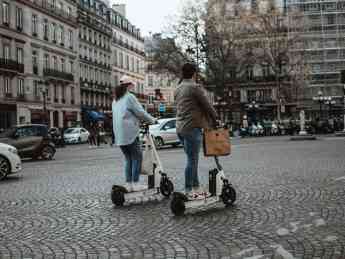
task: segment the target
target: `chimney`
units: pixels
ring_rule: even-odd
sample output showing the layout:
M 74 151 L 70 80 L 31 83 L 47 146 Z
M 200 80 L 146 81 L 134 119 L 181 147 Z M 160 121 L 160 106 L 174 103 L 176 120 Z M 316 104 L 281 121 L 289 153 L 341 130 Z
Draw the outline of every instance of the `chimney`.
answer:
M 114 8 L 112 9 L 119 13 L 123 16 L 126 17 L 126 5 L 124 4 L 113 4 L 112 8 Z

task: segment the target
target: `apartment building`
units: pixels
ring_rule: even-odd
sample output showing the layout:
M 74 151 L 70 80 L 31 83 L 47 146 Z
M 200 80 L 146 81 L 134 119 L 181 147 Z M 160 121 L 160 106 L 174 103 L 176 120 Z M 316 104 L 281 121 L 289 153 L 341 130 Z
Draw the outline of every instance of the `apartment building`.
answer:
M 7 128 L 15 124 L 30 123 L 46 123 L 52 126 L 60 127 L 67 126 L 76 121 L 80 121 L 80 112 L 78 80 L 74 75 L 77 61 L 77 22 L 76 18 L 77 10 L 77 2 L 70 0 L 0 0 L 1 9 L 0 16 L 0 114 L 0 128 Z
M 114 86 L 118 84 L 120 79 L 123 75 L 129 76 L 136 83 L 134 93 L 143 105 L 146 105 L 148 101 L 148 97 L 144 94 L 145 76 L 146 69 L 145 54 L 144 39 L 141 35 L 140 29 L 136 28 L 126 17 L 126 10 L 125 5 L 122 4 L 118 5 L 113 5 L 110 11 L 110 22 L 112 30 L 112 40 L 111 44 L 112 52 L 112 74 L 111 78 Z
M 321 1 L 313 1 L 291 0 L 287 2 L 290 19 L 295 19 L 290 11 L 296 11 L 302 14 L 305 19 L 303 34 L 304 43 L 303 48 L 296 49 L 296 51 L 304 51 L 306 63 L 309 65 L 309 77 L 308 84 L 304 93 L 304 106 L 308 116 L 315 118 L 317 117 L 326 118 L 330 116 L 342 114 L 342 106 L 343 86 L 340 81 L 340 72 L 345 69 L 345 2 L 341 0 Z
M 107 1 L 96 0 L 86 1 L 80 0 L 78 8 L 79 46 L 79 69 L 81 104 L 83 115 L 83 122 L 87 122 L 89 120 L 88 111 L 107 112 L 111 111 L 111 72 L 112 68 L 111 63 L 111 47 L 112 31 L 109 22 L 109 7 Z

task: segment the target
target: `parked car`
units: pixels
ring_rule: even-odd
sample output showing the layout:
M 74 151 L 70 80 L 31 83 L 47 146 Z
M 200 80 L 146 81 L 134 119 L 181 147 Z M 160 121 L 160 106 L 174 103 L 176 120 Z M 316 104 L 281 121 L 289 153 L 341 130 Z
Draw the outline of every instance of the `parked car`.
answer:
M 0 180 L 2 180 L 9 175 L 12 174 L 19 172 L 22 168 L 21 161 L 20 157 L 18 155 L 17 150 L 15 147 L 2 143 L 0 143 Z
M 36 159 L 41 158 L 47 160 L 51 160 L 54 156 L 56 151 L 55 146 L 50 137 L 48 133 L 48 129 L 46 125 L 38 124 L 27 124 L 25 125 L 19 125 L 14 127 L 0 135 L 0 143 L 8 144 L 14 146 L 18 151 L 18 155 L 22 158 L 29 158 Z
M 167 119 L 159 119 L 157 124 L 151 125 L 149 127 L 150 134 L 152 135 L 155 142 L 156 148 L 160 148 L 166 145 L 171 145 L 175 147 L 176 146 L 180 145 L 180 141 L 177 135 L 176 128 L 176 118 L 169 118 Z
M 79 128 L 75 127 L 77 128 L 69 128 L 64 131 L 64 142 L 67 144 L 72 144 L 83 143 L 87 142 L 90 134 L 85 128 Z

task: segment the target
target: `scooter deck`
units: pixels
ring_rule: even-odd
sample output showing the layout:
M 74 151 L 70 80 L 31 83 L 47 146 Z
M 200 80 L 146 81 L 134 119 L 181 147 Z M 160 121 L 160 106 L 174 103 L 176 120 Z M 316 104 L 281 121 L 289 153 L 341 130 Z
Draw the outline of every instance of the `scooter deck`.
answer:
M 140 191 L 129 192 L 124 194 L 125 200 L 125 204 L 133 204 L 146 202 L 151 201 L 158 201 L 163 199 L 164 197 L 162 196 L 157 188 L 151 188 L 153 189 L 148 189 Z
M 219 202 L 220 200 L 221 202 L 220 197 L 216 196 L 210 196 L 212 197 L 207 197 L 203 199 L 197 199 L 189 200 L 185 202 L 185 207 L 186 209 L 191 208 L 196 208 L 210 205 Z

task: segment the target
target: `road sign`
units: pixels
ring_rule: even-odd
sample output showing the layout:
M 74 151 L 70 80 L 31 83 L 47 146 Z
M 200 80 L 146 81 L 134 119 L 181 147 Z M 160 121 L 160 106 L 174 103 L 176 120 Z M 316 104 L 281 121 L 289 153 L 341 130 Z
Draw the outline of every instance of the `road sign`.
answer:
M 161 103 L 159 105 L 159 112 L 165 112 L 166 111 L 166 107 L 165 104 Z

